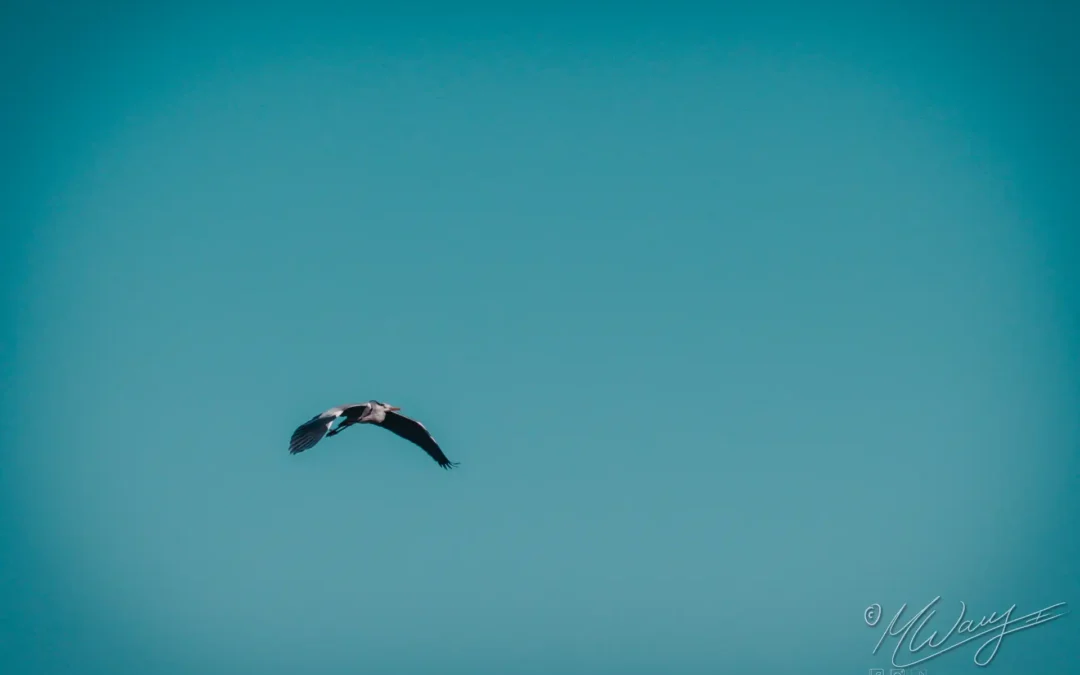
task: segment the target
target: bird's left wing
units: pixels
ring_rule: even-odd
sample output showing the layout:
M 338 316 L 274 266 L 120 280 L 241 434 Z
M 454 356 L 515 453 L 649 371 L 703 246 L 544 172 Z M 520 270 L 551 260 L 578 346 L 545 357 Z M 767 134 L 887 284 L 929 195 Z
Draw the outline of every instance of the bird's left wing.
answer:
M 448 469 L 455 467 L 459 464 L 449 460 L 431 435 L 423 425 L 417 421 L 394 412 L 387 411 L 383 422 L 376 424 L 419 446 L 443 468 Z
M 296 454 L 311 448 L 323 438 L 338 415 L 329 415 L 325 414 L 313 418 L 296 429 L 291 438 L 289 448 L 290 454 Z

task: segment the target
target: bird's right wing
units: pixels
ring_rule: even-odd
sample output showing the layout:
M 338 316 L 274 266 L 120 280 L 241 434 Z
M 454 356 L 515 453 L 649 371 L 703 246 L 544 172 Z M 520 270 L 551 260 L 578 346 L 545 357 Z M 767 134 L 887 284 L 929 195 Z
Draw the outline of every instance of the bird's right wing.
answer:
M 325 436 L 334 420 L 337 416 L 320 415 L 303 424 L 295 430 L 291 438 L 289 448 L 290 454 L 297 454 L 313 447 Z
M 417 421 L 403 415 L 390 411 L 385 414 L 383 422 L 376 424 L 417 445 L 422 449 L 444 469 L 451 469 L 459 464 L 450 461 L 425 427 Z

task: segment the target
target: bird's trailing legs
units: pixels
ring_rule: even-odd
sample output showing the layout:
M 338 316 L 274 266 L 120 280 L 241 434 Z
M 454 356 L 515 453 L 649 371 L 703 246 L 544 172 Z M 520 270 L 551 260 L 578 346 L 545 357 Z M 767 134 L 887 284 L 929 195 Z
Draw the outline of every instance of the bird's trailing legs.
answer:
M 347 421 L 340 424 L 333 430 L 327 433 L 327 438 L 334 436 L 350 426 L 356 423 Z

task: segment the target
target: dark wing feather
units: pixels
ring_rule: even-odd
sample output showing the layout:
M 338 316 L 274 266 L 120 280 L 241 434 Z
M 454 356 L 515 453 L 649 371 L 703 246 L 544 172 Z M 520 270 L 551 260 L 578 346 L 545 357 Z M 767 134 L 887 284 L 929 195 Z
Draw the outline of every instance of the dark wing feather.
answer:
M 366 403 L 361 403 L 359 404 L 350 404 L 340 407 L 341 415 L 348 419 L 357 420 L 370 408 L 370 404 Z
M 402 415 L 388 411 L 383 422 L 376 424 L 417 445 L 433 458 L 444 469 L 454 468 L 458 464 L 449 460 L 428 431 L 421 423 Z
M 297 454 L 313 447 L 325 436 L 335 417 L 327 417 L 317 416 L 297 428 L 291 438 L 289 448 L 290 454 Z

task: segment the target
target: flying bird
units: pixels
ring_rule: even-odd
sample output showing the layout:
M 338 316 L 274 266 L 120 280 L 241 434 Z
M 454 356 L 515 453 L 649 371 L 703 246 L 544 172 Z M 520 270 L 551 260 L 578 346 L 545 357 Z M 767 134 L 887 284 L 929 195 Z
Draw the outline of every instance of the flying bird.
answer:
M 309 449 L 318 443 L 324 436 L 328 438 L 337 435 L 350 426 L 357 424 L 374 424 L 388 430 L 420 447 L 444 469 L 449 469 L 459 465 L 449 460 L 431 435 L 421 423 L 398 413 L 401 408 L 373 400 L 365 403 L 357 403 L 337 406 L 315 416 L 297 428 L 291 438 L 289 448 L 290 454 L 296 454 Z M 330 430 L 335 420 L 342 418 L 336 428 Z

